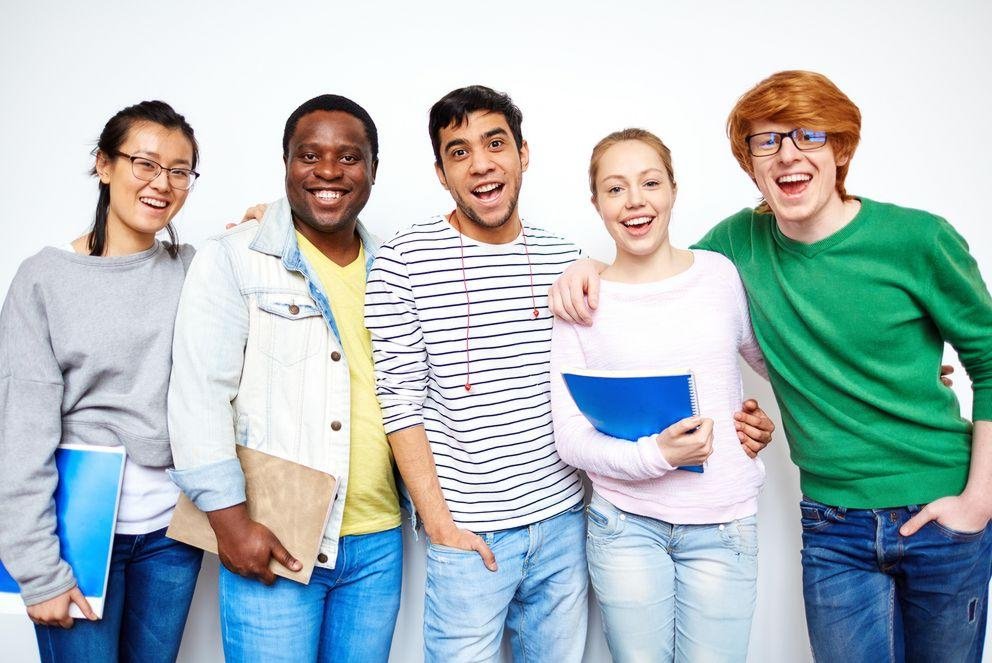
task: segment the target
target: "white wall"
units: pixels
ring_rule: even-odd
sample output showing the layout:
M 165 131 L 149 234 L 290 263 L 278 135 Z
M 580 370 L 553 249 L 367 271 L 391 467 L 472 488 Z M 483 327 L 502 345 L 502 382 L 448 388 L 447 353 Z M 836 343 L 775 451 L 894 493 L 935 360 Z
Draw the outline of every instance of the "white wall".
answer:
M 0 191 L 4 205 L 0 249 L 0 292 L 4 292 L 19 262 L 46 244 L 63 243 L 86 230 L 95 198 L 96 184 L 87 178 L 88 153 L 104 122 L 119 108 L 145 98 L 165 98 L 188 117 L 200 138 L 203 176 L 178 219 L 180 236 L 194 244 L 215 233 L 250 204 L 282 196 L 281 132 L 286 117 L 300 102 L 322 92 L 350 95 L 368 109 L 380 127 L 380 175 L 363 219 L 383 235 L 452 206 L 434 176 L 425 119 L 431 103 L 454 87 L 477 82 L 508 91 L 523 109 L 532 159 L 520 202 L 525 218 L 571 237 L 599 258 L 611 258 L 611 244 L 588 202 L 585 172 L 590 149 L 603 134 L 625 126 L 643 126 L 660 134 L 672 146 L 680 189 L 672 233 L 676 244 L 686 246 L 722 217 L 754 202 L 758 193 L 731 158 L 723 122 L 738 95 L 777 69 L 806 68 L 826 73 L 859 104 L 864 116 L 863 140 L 848 179 L 851 192 L 935 211 L 949 218 L 969 241 L 988 281 L 992 274 L 992 236 L 985 207 L 992 140 L 989 124 L 992 5 L 981 2 L 729 2 L 433 2 L 157 2 L 1 2 L 0 7 Z M 770 663 L 809 660 L 800 589 L 797 475 L 781 434 L 764 455 L 770 480 L 761 497 L 759 596 L 750 659 Z M 419 661 L 424 551 L 408 534 L 403 603 L 393 647 L 393 661 Z M 215 592 L 216 559 L 205 563 L 180 659 L 189 662 L 220 660 Z M 1 616 L 2 659 L 36 661 L 32 631 L 26 617 Z M 609 660 L 594 612 L 587 661 Z M 769 389 L 750 373 L 745 388 L 778 417 Z M 959 371 L 955 388 L 970 413 L 969 379 Z

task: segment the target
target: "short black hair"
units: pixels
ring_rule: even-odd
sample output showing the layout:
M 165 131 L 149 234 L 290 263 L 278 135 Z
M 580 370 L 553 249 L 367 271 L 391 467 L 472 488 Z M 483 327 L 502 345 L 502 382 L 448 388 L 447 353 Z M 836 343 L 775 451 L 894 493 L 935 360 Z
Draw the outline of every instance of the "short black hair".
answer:
M 363 123 L 371 149 L 373 163 L 378 162 L 378 138 L 376 125 L 367 111 L 357 103 L 343 96 L 331 94 L 325 94 L 313 98 L 299 106 L 287 119 L 285 126 L 282 145 L 284 159 L 288 157 L 288 149 L 290 140 L 300 119 L 306 115 L 318 111 L 340 111 L 351 115 Z
M 522 113 L 507 94 L 481 85 L 472 85 L 451 91 L 433 105 L 429 115 L 429 130 L 437 166 L 441 166 L 440 145 L 440 131 L 452 125 L 460 125 L 465 122 L 470 113 L 478 111 L 488 111 L 502 114 L 510 129 L 518 150 L 522 147 L 523 141 L 521 129 Z

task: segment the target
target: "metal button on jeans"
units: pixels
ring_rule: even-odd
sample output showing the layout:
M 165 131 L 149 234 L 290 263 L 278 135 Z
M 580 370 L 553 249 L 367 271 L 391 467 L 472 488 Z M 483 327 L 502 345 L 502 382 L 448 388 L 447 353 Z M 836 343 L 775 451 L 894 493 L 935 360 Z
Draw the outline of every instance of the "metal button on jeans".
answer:
M 330 426 L 333 431 L 339 431 L 342 427 L 342 425 L 340 421 L 335 421 L 331 422 Z
M 317 557 L 317 561 L 320 563 L 326 563 L 328 560 L 328 556 L 323 553 L 319 553 Z
M 336 362 L 340 360 L 341 358 L 341 354 L 337 351 L 333 351 L 330 356 L 332 361 Z
M 288 308 L 289 312 L 293 315 L 297 315 L 298 314 L 300 310 L 299 306 L 295 304 L 291 304 Z

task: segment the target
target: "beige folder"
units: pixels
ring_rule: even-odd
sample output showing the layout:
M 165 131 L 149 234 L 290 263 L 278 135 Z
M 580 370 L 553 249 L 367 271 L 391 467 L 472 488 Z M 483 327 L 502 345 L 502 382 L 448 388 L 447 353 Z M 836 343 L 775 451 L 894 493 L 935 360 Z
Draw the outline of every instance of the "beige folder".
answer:
M 333 476 L 306 466 L 239 445 L 236 449 L 245 477 L 247 509 L 251 519 L 267 526 L 302 565 L 301 571 L 293 572 L 271 558 L 268 566 L 277 575 L 305 584 L 309 582 L 336 493 L 337 481 Z M 166 535 L 171 538 L 217 554 L 217 541 L 206 514 L 199 510 L 183 493 L 179 499 Z

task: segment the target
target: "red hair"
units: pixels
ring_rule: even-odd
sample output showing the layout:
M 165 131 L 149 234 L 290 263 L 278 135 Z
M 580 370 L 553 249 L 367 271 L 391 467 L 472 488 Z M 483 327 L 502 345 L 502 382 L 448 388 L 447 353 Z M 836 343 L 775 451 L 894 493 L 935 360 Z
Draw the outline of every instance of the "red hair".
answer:
M 796 127 L 827 131 L 829 143 L 838 162 L 836 177 L 836 189 L 843 201 L 853 198 L 846 193 L 844 183 L 851 159 L 860 140 L 861 117 L 860 110 L 836 85 L 823 75 L 811 71 L 791 70 L 776 73 L 765 79 L 741 96 L 727 119 L 727 131 L 733 154 L 744 171 L 753 178 L 752 158 L 745 140 L 754 124 L 763 121 L 770 121 Z M 767 204 L 763 201 L 756 211 L 769 212 Z

